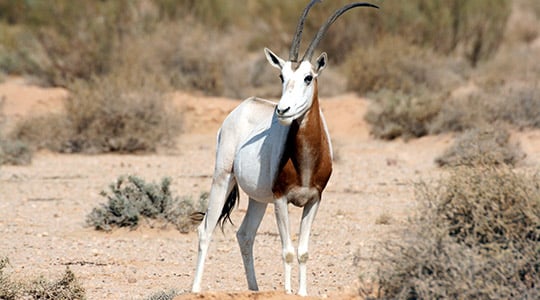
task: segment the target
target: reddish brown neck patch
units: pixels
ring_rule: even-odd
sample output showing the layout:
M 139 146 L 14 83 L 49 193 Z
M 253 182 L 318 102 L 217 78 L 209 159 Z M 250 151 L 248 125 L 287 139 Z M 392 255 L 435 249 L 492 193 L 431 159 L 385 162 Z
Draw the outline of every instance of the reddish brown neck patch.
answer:
M 273 187 L 273 192 L 276 199 L 285 195 L 292 204 L 299 206 L 303 206 L 309 202 L 320 199 L 321 194 L 325 187 L 330 177 L 332 170 L 332 164 L 330 144 L 324 128 L 323 122 L 321 118 L 319 106 L 317 80 L 314 80 L 315 90 L 312 105 L 309 111 L 299 120 L 294 121 L 291 125 L 279 173 Z

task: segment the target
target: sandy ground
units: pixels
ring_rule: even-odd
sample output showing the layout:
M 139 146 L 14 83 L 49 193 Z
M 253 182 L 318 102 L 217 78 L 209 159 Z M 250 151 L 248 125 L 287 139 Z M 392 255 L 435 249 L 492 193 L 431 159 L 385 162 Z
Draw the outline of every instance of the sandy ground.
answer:
M 86 289 L 88 299 L 141 299 L 157 291 L 173 289 L 187 293 L 178 299 L 282 299 L 283 282 L 280 244 L 272 207 L 268 208 L 255 242 L 256 270 L 262 293 L 248 293 L 241 258 L 234 234 L 245 212 L 247 199 L 243 194 L 239 208 L 234 210 L 232 218 L 235 225 L 227 225 L 224 232 L 216 231 L 206 266 L 202 289 L 210 292 L 197 296 L 188 294 L 195 265 L 197 242 L 196 233 L 182 234 L 172 229 L 153 229 L 146 225 L 132 231 L 123 228 L 106 234 L 85 226 L 85 216 L 105 199 L 98 194 L 121 175 L 134 174 L 148 181 L 158 182 L 162 177 L 172 177 L 174 194 L 197 197 L 202 192 L 209 191 L 214 161 L 215 133 L 226 114 L 240 102 L 233 100 L 174 93 L 174 102 L 184 113 L 186 123 L 176 149 L 166 149 L 150 155 L 62 155 L 43 151 L 36 154 L 30 166 L 1 166 L 0 171 L 0 256 L 8 256 L 11 264 L 7 271 L 17 278 L 34 277 L 38 274 L 57 278 L 69 265 Z M 395 233 L 414 210 L 414 183 L 421 180 L 428 181 L 436 180 L 442 173 L 433 162 L 453 140 L 451 135 L 427 137 L 407 142 L 400 141 L 386 142 L 372 139 L 363 118 L 368 102 L 351 94 L 321 100 L 334 143 L 336 161 L 333 175 L 323 197 L 323 201 L 313 227 L 308 268 L 308 293 L 317 298 L 354 299 L 359 277 L 368 278 L 375 272 L 372 258 L 377 255 L 377 243 Z M 27 85 L 22 79 L 10 79 L 0 85 L 0 97 L 4 99 L 3 111 L 8 123 L 29 115 L 59 110 L 66 92 L 60 89 L 45 89 Z M 540 131 L 528 131 L 513 134 L 521 143 L 528 156 L 520 168 L 537 168 L 540 151 Z M 298 229 L 301 209 L 290 207 L 292 229 Z M 383 214 L 391 216 L 390 225 L 376 224 L 376 219 Z M 293 288 L 297 288 L 296 267 L 293 271 Z

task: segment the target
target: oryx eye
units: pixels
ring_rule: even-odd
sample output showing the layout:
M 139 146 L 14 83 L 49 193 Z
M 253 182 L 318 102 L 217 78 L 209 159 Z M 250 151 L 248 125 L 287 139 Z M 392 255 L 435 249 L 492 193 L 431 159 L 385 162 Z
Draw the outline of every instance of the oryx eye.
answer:
M 284 82 L 284 78 L 282 74 L 280 74 L 279 77 L 282 83 Z
M 305 85 L 309 85 L 313 79 L 313 76 L 311 75 L 307 75 L 304 80 L 304 82 L 307 84 Z

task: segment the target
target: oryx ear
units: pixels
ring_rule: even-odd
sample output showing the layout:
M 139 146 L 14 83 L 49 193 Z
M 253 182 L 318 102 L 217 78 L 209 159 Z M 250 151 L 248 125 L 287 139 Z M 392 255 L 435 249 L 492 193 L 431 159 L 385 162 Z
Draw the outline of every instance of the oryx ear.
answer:
M 267 59 L 270 63 L 273 66 L 281 70 L 283 67 L 285 63 L 285 61 L 279 57 L 270 50 L 268 48 L 264 48 L 264 51 Z
M 320 74 L 327 64 L 327 54 L 328 53 L 324 52 L 316 59 L 316 73 L 319 74 Z

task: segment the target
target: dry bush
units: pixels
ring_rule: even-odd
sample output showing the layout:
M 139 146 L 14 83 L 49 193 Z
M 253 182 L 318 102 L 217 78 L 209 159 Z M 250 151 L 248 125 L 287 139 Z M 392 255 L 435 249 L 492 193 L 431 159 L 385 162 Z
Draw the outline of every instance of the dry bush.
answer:
M 241 93 L 240 89 L 248 85 L 249 75 L 246 71 L 247 63 L 252 63 L 251 59 L 246 61 L 246 52 L 242 50 L 233 41 L 243 44 L 241 35 L 232 32 L 224 34 L 225 32 L 210 28 L 189 18 L 175 23 L 158 25 L 156 29 L 146 40 L 142 47 L 136 48 L 148 52 L 147 61 L 156 66 L 168 77 L 171 84 L 174 88 L 190 91 L 201 91 L 206 94 L 236 97 Z M 152 49 L 146 49 L 149 42 L 153 45 Z
M 435 134 L 447 132 L 460 132 L 479 127 L 488 125 L 493 119 L 493 114 L 492 99 L 482 92 L 476 92 L 460 97 L 450 97 L 445 101 L 441 105 L 440 111 L 432 121 L 429 126 L 429 130 L 431 134 Z
M 69 140 L 73 133 L 70 122 L 68 120 L 65 114 L 50 113 L 52 114 L 41 115 L 24 119 L 17 122 L 15 126 L 9 134 L 9 138 L 13 140 L 19 140 L 30 145 L 34 149 L 49 149 L 53 151 L 62 152 L 69 151 Z
M 170 289 L 172 290 L 163 291 L 159 291 L 152 294 L 144 298 L 144 300 L 172 300 L 177 296 L 181 295 L 181 292 L 177 291 L 178 290 Z
M 447 132 L 460 132 L 475 128 L 488 126 L 495 123 L 507 124 L 519 129 L 532 128 L 540 128 L 540 88 L 529 85 L 517 85 L 513 88 L 503 86 L 497 89 L 493 88 L 499 92 L 488 92 L 477 90 L 462 96 L 451 96 L 442 103 L 440 111 L 429 125 L 429 130 L 430 134 L 435 134 Z
M 502 93 L 504 99 L 500 98 L 498 105 L 496 105 L 495 117 L 497 120 L 501 120 L 513 125 L 520 129 L 529 128 L 540 128 L 540 80 L 537 86 L 526 86 L 513 88 Z
M 536 63 L 540 60 L 540 49 L 536 49 L 525 46 L 515 46 L 503 50 L 491 61 L 483 65 L 475 72 L 474 79 L 478 86 L 485 91 L 485 93 L 489 99 L 482 100 L 491 107 L 492 119 L 501 120 L 520 128 L 540 128 L 540 92 L 540 64 Z
M 136 68 L 132 69 L 127 67 L 105 77 L 96 78 L 89 82 L 77 81 L 70 86 L 71 92 L 65 104 L 65 112 L 60 114 L 40 116 L 21 121 L 11 133 L 12 137 L 32 144 L 38 148 L 45 148 L 61 152 L 83 152 L 90 153 L 155 151 L 159 145 L 172 145 L 180 130 L 181 122 L 181 117 L 178 112 L 171 108 L 166 96 L 167 89 L 160 79 L 144 73 Z
M 4 273 L 5 268 L 9 265 L 9 261 L 5 256 L 0 259 L 0 299 L 16 299 L 18 292 L 20 288 L 19 284 L 16 283 L 11 280 L 8 275 Z
M 505 34 L 505 39 L 504 44 L 508 44 L 513 45 L 521 43 L 529 44 L 531 43 L 540 36 L 540 3 L 535 0 L 514 0 L 512 3 L 512 13 L 509 19 Z
M 397 92 L 383 91 L 376 94 L 376 99 L 371 103 L 364 119 L 371 125 L 370 133 L 374 136 L 383 139 L 393 139 L 399 137 L 408 138 L 424 136 L 428 133 L 428 128 L 429 124 L 439 111 L 441 101 L 439 97 L 426 93 L 421 96 L 413 96 Z
M 21 140 L 13 139 L 4 136 L 3 128 L 4 118 L 2 112 L 2 108 L 4 99 L 0 97 L 0 165 L 6 164 L 7 165 L 26 165 L 30 164 L 32 160 L 33 152 L 29 145 Z
M 537 299 L 540 295 L 540 251 L 538 247 L 540 240 L 540 188 L 538 177 L 515 173 L 507 168 L 486 167 L 452 169 L 449 177 L 443 180 L 435 187 L 422 184 L 417 187 L 417 197 L 422 207 L 416 217 L 412 219 L 403 234 L 403 240 L 389 241 L 382 246 L 376 281 L 379 287 L 377 299 Z
M 34 66 L 33 70 L 26 70 L 37 76 L 46 83 L 57 86 L 64 86 L 74 79 L 89 79 L 93 76 L 107 73 L 114 61 L 115 48 L 122 38 L 130 31 L 140 27 L 134 19 L 134 7 L 131 1 L 114 1 L 110 2 L 88 1 L 77 3 L 72 1 L 60 0 L 51 5 L 46 1 L 39 1 L 25 2 L 26 15 L 19 21 L 29 35 L 27 40 L 22 40 L 18 48 L 24 51 L 24 46 L 33 47 L 32 52 L 20 57 L 29 61 L 29 65 Z
M 31 58 L 35 55 L 36 51 L 35 49 L 39 47 L 38 43 L 33 37 L 23 26 L 17 25 L 8 25 L 0 23 L 0 76 L 6 74 L 20 74 L 31 73 L 39 68 Z
M 2 139 L 0 136 L 0 165 L 26 165 L 30 164 L 32 160 L 33 152 L 27 143 L 18 140 Z
M 67 267 L 61 278 L 51 281 L 41 276 L 32 280 L 22 282 L 14 281 L 7 275 L 3 273 L 8 264 L 7 258 L 2 258 L 0 261 L 0 299 L 6 300 L 25 299 L 31 300 L 38 299 L 50 299 L 67 300 L 86 299 L 85 291 L 78 281 L 74 273 Z
M 440 166 L 468 166 L 473 167 L 479 165 L 499 165 L 504 164 L 513 166 L 520 161 L 525 158 L 525 154 L 518 143 L 513 143 L 510 138 L 510 133 L 505 129 L 498 127 L 484 127 L 471 129 L 464 132 L 455 140 L 454 144 L 434 161 Z
M 376 46 L 365 48 L 360 48 L 352 53 L 346 63 L 346 71 L 348 75 L 348 87 L 356 92 L 369 95 L 373 100 L 365 117 L 366 121 L 371 125 L 371 132 L 376 138 L 391 139 L 402 136 L 407 139 L 413 137 L 418 137 L 428 134 L 431 122 L 439 113 L 441 106 L 449 91 L 463 82 L 468 68 L 456 60 L 442 57 L 429 50 L 409 44 L 402 38 L 393 37 L 382 39 Z
M 196 201 L 188 197 L 181 199 L 173 196 L 170 188 L 171 180 L 165 177 L 160 184 L 146 183 L 143 179 L 133 176 L 126 177 L 121 177 L 114 183 L 109 186 L 110 194 L 102 190 L 101 195 L 107 198 L 107 203 L 93 209 L 91 213 L 87 215 L 86 223 L 98 230 L 110 231 L 115 227 L 129 227 L 134 228 L 140 225 L 140 221 L 153 219 L 161 223 L 172 223 L 181 233 L 186 233 L 190 231 L 195 227 L 195 223 L 190 216 L 196 212 L 205 210 L 207 195 L 204 194 Z
M 456 60 L 440 56 L 428 49 L 412 45 L 400 37 L 386 37 L 374 46 L 358 48 L 350 54 L 345 64 L 345 69 L 348 79 L 348 88 L 363 95 L 369 92 L 375 92 L 385 89 L 403 92 L 409 94 L 417 94 L 420 89 L 435 92 L 447 91 L 462 82 L 467 68 Z
M 439 53 L 446 55 L 454 53 L 468 60 L 473 66 L 494 54 L 503 39 L 504 29 L 511 10 L 510 0 L 479 0 L 475 1 L 459 0 L 440 1 L 424 0 L 414 1 L 386 1 L 381 4 L 383 17 L 372 12 L 368 17 L 366 22 L 371 25 L 369 35 L 384 37 L 388 35 L 404 37 L 410 43 L 433 50 Z

